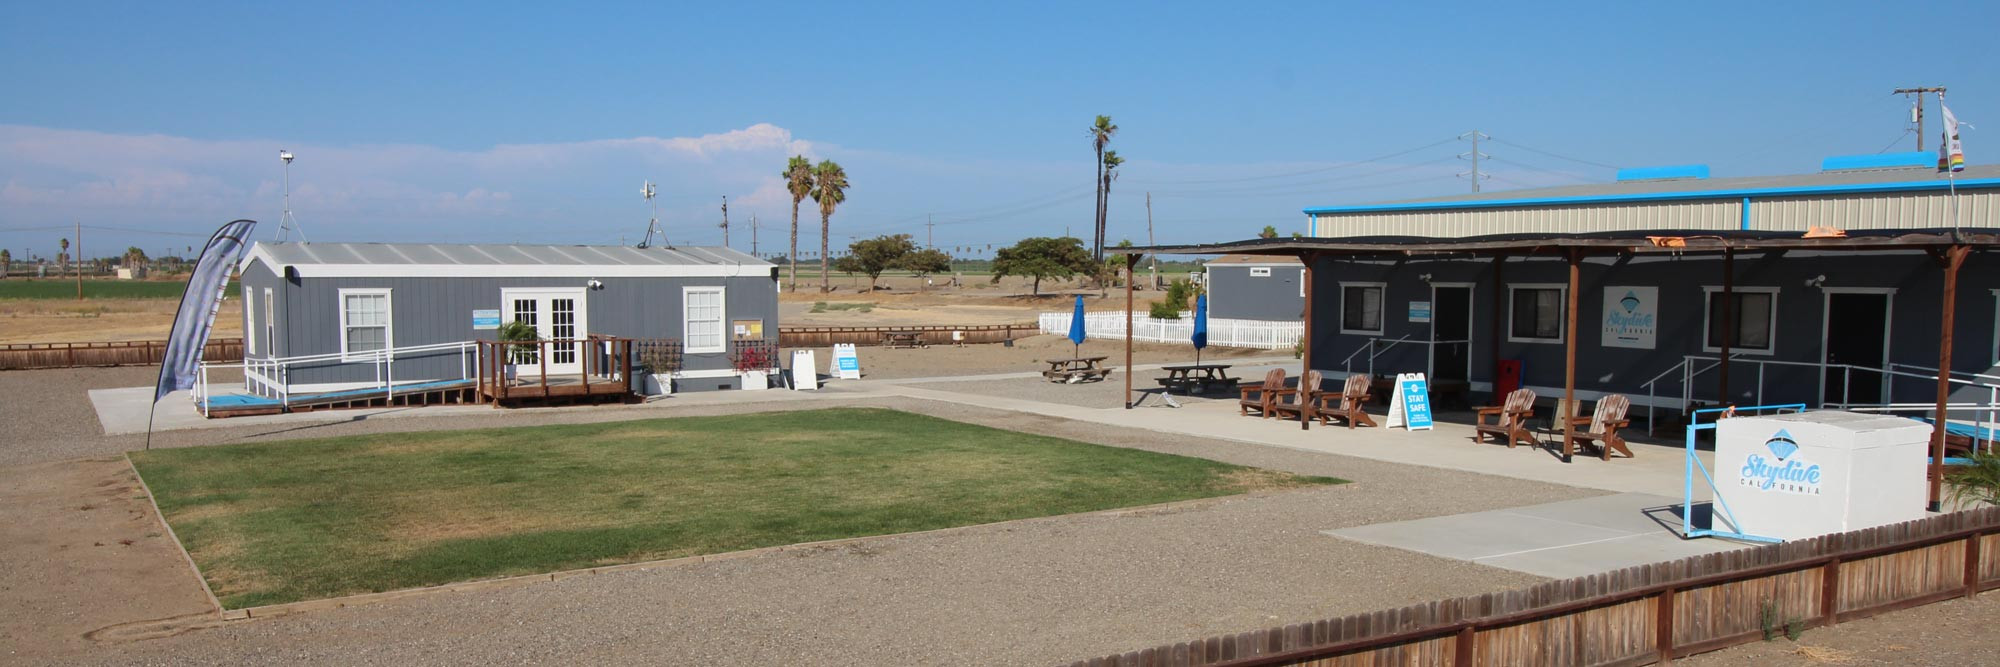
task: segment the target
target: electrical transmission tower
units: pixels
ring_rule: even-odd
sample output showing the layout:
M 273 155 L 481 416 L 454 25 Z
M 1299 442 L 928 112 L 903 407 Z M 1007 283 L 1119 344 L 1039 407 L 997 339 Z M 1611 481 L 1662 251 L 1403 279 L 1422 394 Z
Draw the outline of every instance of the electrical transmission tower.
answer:
M 1459 159 L 1469 159 L 1471 164 L 1470 171 L 1458 175 L 1464 177 L 1469 177 L 1472 192 L 1477 193 L 1481 191 L 1481 180 L 1491 177 L 1480 172 L 1480 159 L 1492 157 L 1479 151 L 1479 142 L 1483 139 L 1491 139 L 1491 137 L 1475 130 L 1469 132 L 1459 135 L 1458 139 L 1464 140 L 1469 139 L 1471 143 L 1471 148 L 1469 152 L 1458 155 Z
M 1924 152 L 1924 94 L 1929 93 L 1943 94 L 1947 91 L 1944 86 L 1929 87 L 1899 88 L 1894 90 L 1892 94 L 1901 94 L 1907 97 L 1914 97 L 1915 102 L 1912 111 L 1912 121 L 1916 126 L 1916 151 Z

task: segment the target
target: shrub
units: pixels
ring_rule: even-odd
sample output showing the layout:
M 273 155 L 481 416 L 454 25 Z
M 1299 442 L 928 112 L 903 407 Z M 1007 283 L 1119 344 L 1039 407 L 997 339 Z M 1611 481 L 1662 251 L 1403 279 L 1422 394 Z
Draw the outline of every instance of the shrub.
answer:
M 1150 304 L 1149 315 L 1156 319 L 1179 319 L 1180 315 L 1180 307 L 1169 301 L 1157 301 Z

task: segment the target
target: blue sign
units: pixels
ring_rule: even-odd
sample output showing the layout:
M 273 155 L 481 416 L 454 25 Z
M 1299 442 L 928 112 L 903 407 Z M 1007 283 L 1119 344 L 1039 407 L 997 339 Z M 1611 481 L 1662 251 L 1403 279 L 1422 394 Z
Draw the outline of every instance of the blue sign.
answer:
M 858 370 L 858 358 L 851 356 L 843 356 L 838 359 L 838 366 L 839 370 L 852 371 Z
M 1428 397 L 1427 380 L 1420 376 L 1405 378 L 1398 383 L 1401 394 L 1407 428 L 1411 430 L 1432 428 L 1433 422 Z
M 1426 322 L 1430 322 L 1432 318 L 1432 306 L 1430 302 L 1426 301 L 1413 301 L 1408 303 L 1408 321 L 1416 323 Z
M 498 309 L 474 309 L 473 314 L 473 330 L 497 330 L 500 325 L 500 315 Z

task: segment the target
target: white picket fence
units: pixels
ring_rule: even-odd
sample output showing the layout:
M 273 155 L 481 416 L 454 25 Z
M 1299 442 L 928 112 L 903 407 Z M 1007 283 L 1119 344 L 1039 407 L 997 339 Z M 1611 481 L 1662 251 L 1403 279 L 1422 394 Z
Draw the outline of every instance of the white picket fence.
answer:
M 1290 349 L 1297 345 L 1303 334 L 1303 322 L 1274 321 L 1212 318 L 1208 322 L 1208 344 L 1214 346 L 1271 349 Z M 1132 323 L 1134 340 L 1155 342 L 1186 343 L 1190 341 L 1194 323 L 1191 315 L 1184 313 L 1182 319 L 1158 319 L 1147 316 L 1133 316 Z M 1093 338 L 1124 338 L 1127 313 L 1123 311 L 1085 313 L 1086 335 Z M 1040 333 L 1067 335 L 1071 326 L 1072 312 L 1040 313 L 1038 320 Z

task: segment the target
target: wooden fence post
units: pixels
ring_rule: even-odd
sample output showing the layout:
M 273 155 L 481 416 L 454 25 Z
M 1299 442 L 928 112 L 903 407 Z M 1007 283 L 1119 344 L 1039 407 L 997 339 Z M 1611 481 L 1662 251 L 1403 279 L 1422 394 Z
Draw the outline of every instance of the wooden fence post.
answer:
M 1822 567 L 1822 587 L 1821 596 L 1822 626 L 1832 626 L 1838 622 L 1840 581 L 1839 572 L 1841 561 L 1837 556 Z
M 1968 599 L 1975 597 L 1980 589 L 1981 561 L 1981 547 L 1983 535 L 1977 531 L 1966 538 L 1964 569 L 1964 597 Z
M 1456 635 L 1454 666 L 1459 667 L 1473 667 L 1475 654 L 1476 633 L 1473 626 L 1468 625 L 1460 630 Z
M 1670 588 L 1659 593 L 1655 604 L 1656 614 L 1656 653 L 1658 657 L 1658 664 L 1669 664 L 1674 657 L 1675 607 L 1676 590 Z

